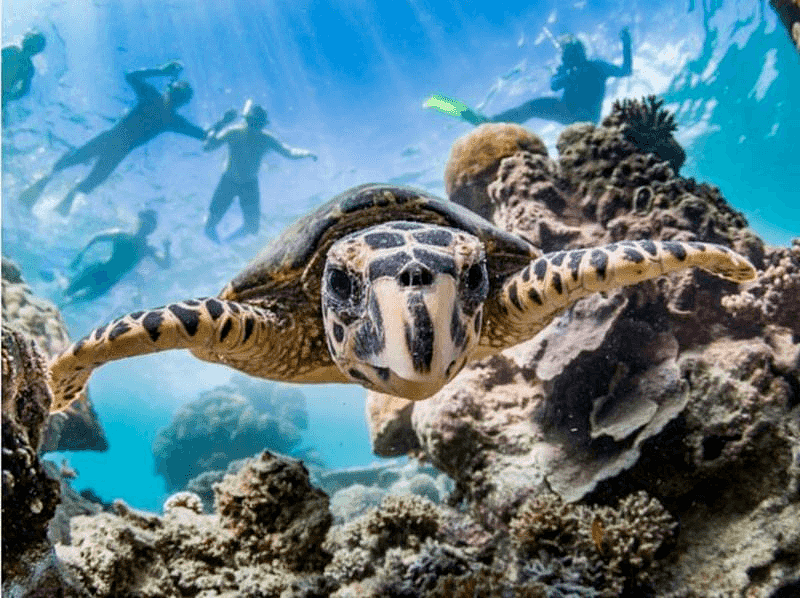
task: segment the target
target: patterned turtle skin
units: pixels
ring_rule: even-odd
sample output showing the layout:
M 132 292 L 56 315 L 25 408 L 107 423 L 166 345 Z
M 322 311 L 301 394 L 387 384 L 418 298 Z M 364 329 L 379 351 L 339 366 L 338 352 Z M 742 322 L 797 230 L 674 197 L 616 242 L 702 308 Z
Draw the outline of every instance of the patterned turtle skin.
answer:
M 697 242 L 624 241 L 599 247 L 544 254 L 523 239 L 502 230 L 463 207 L 408 187 L 368 184 L 350 189 L 303 217 L 267 245 L 257 257 L 214 298 L 195 299 L 126 315 L 98 328 L 55 358 L 50 365 L 50 383 L 54 396 L 52 411 L 63 410 L 77 397 L 95 368 L 111 360 L 172 349 L 189 349 L 199 359 L 224 364 L 254 376 L 292 383 L 354 382 L 374 390 L 414 400 L 426 399 L 445 385 L 468 363 L 530 339 L 576 300 L 587 295 L 641 282 L 671 272 L 696 266 L 728 280 L 743 282 L 755 278 L 755 269 L 746 259 L 724 246 Z

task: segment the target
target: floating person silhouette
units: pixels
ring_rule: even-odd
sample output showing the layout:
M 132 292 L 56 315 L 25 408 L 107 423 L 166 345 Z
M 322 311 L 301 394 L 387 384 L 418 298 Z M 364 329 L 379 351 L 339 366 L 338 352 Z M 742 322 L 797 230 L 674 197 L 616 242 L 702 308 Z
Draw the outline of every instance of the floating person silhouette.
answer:
M 576 38 L 570 35 L 560 43 L 562 54 L 561 63 L 551 79 L 551 91 L 563 91 L 561 97 L 556 96 L 535 98 L 519 106 L 488 117 L 470 108 L 462 102 L 442 95 L 435 95 L 427 99 L 423 106 L 435 109 L 475 125 L 487 122 L 503 122 L 522 123 L 532 118 L 539 118 L 565 124 L 584 121 L 599 122 L 606 81 L 609 77 L 624 77 L 632 74 L 632 53 L 629 29 L 623 28 L 619 35 L 623 45 L 623 65 L 616 65 L 599 59 L 589 60 L 586 56 L 585 46 Z
M 165 270 L 171 266 L 170 248 L 171 242 L 166 239 L 163 244 L 163 255 L 159 255 L 158 250 L 147 243 L 147 237 L 156 230 L 158 219 L 157 213 L 153 210 L 145 210 L 138 213 L 139 221 L 137 231 L 132 233 L 117 229 L 110 230 L 99 233 L 90 240 L 78 254 L 70 265 L 70 269 L 76 269 L 87 251 L 97 243 L 105 242 L 111 244 L 111 255 L 107 261 L 94 263 L 87 266 L 71 280 L 64 293 L 65 302 L 61 306 L 94 299 L 106 293 L 129 272 L 135 268 L 144 258 L 149 257 Z
M 163 132 L 169 131 L 189 136 L 201 140 L 205 139 L 207 132 L 176 113 L 177 109 L 188 103 L 194 93 L 188 82 L 176 80 L 183 67 L 179 61 L 171 61 L 157 68 L 132 71 L 125 75 L 127 83 L 133 88 L 137 98 L 136 105 L 110 129 L 98 135 L 82 146 L 68 152 L 57 161 L 50 173 L 37 181 L 20 195 L 20 202 L 29 207 L 33 206 L 52 177 L 66 168 L 85 163 L 95 158 L 94 165 L 86 178 L 73 187 L 55 209 L 64 216 L 68 214 L 77 193 L 88 194 L 103 182 L 132 150 L 144 144 Z M 173 78 L 163 95 L 145 80 L 157 76 Z
M 35 73 L 35 68 L 32 61 L 33 56 L 43 51 L 46 45 L 46 38 L 42 33 L 33 30 L 26 33 L 22 40 L 21 46 L 9 45 L 2 48 L 2 104 L 3 112 L 8 101 L 16 100 L 26 95 L 30 89 L 32 79 Z
M 289 147 L 270 134 L 261 131 L 269 122 L 266 110 L 248 98 L 241 113 L 246 122 L 211 133 L 204 146 L 205 151 L 211 151 L 225 144 L 229 146 L 228 161 L 224 172 L 212 196 L 204 232 L 213 241 L 219 243 L 216 228 L 232 204 L 233 200 L 238 196 L 243 216 L 243 226 L 226 239 L 228 241 L 258 232 L 260 213 L 260 196 L 258 184 L 258 172 L 263 156 L 272 150 L 289 159 L 311 158 L 316 161 L 318 156 L 307 150 Z M 219 122 L 230 122 L 235 118 L 236 112 L 232 108 Z

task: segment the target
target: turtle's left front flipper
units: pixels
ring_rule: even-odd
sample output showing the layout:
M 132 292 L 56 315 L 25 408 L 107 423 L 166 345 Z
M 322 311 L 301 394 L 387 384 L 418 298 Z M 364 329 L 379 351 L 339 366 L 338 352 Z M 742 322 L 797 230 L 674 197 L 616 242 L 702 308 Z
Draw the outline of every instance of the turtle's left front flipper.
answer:
M 132 313 L 117 319 L 97 329 L 53 359 L 49 367 L 50 385 L 54 398 L 51 411 L 62 411 L 81 393 L 94 369 L 109 361 L 173 349 L 192 349 L 202 353 L 201 357 L 224 363 L 227 358 L 263 352 L 269 353 L 278 327 L 275 316 L 269 311 L 249 304 L 212 298 L 186 301 L 151 310 Z
M 654 278 L 667 273 L 696 266 L 723 278 L 737 282 L 743 282 L 755 279 L 756 271 L 748 260 L 726 247 L 710 243 L 644 240 L 613 243 L 605 246 L 546 254 L 507 280 L 504 285 L 499 300 L 507 312 L 509 322 L 520 337 L 515 342 L 528 338 L 545 326 L 560 312 L 579 299 L 593 293 L 630 285 Z

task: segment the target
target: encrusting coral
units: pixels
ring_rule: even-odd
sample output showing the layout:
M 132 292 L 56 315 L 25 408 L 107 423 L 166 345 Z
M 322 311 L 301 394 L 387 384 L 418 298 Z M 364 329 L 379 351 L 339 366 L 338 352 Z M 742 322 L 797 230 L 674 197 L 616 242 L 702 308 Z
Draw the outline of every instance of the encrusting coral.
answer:
M 2 331 L 2 594 L 10 596 L 76 595 L 69 579 L 63 575 L 48 539 L 48 526 L 55 513 L 60 497 L 59 483 L 48 475 L 37 454 L 42 439 L 52 397 L 45 381 L 45 362 L 34 341 L 21 333 L 4 327 Z

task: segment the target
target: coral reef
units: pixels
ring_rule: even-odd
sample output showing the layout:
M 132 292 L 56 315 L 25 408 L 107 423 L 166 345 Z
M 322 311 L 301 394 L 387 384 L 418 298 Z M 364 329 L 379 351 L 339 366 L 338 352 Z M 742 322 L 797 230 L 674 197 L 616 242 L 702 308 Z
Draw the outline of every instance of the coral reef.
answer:
M 184 419 L 187 443 L 171 443 L 169 451 L 189 453 L 200 474 L 189 486 L 203 493 L 179 492 L 165 502 L 163 515 L 136 512 L 117 500 L 111 511 L 71 517 L 69 534 L 59 521 L 55 560 L 44 535 L 57 497 L 57 482 L 45 482 L 36 453 L 48 398 L 39 363 L 21 336 L 4 337 L 3 409 L 4 459 L 3 526 L 8 514 L 29 519 L 29 538 L 4 527 L 4 589 L 18 596 L 30 573 L 24 555 L 49 575 L 53 595 L 317 598 L 474 598 L 721 597 L 784 598 L 800 591 L 800 338 L 797 302 L 800 241 L 787 248 L 767 248 L 715 188 L 679 177 L 663 156 L 633 141 L 673 127 L 657 100 L 621 103 L 604 125 L 578 124 L 566 128 L 558 140 L 559 160 L 549 159 L 532 133 L 486 124 L 460 141 L 451 175 L 467 195 L 458 198 L 548 251 L 641 238 L 717 241 L 746 254 L 760 269 L 758 279 L 746 289 L 693 270 L 580 301 L 532 340 L 470 366 L 433 398 L 414 403 L 371 393 L 367 410 L 376 454 L 412 454 L 414 461 L 337 472 L 309 471 L 296 460 L 267 453 L 238 463 L 188 439 L 227 445 L 260 429 L 259 410 L 300 430 L 304 419 L 301 399 L 288 397 L 289 409 L 281 412 L 272 386 L 259 409 L 253 406 L 257 382 L 239 381 L 206 397 Z M 196 466 L 201 461 L 227 467 L 227 475 Z M 213 494 L 216 512 L 206 515 Z
M 546 145 L 535 135 L 520 125 L 506 123 L 480 125 L 473 132 L 458 139 L 453 144 L 445 172 L 445 188 L 450 199 L 467 207 L 485 217 L 489 217 L 491 213 L 486 205 L 486 187 L 494 179 L 501 160 L 520 151 L 525 151 L 535 154 L 547 155 Z
M 222 473 L 232 461 L 249 457 L 266 448 L 283 453 L 289 453 L 301 442 L 301 430 L 307 427 L 304 396 L 299 391 L 287 386 L 260 380 L 250 380 L 240 375 L 233 375 L 230 384 L 219 386 L 204 393 L 196 400 L 181 407 L 169 426 L 158 431 L 153 443 L 156 471 L 164 478 L 169 491 L 183 490 L 192 479 L 209 472 L 217 471 L 215 479 L 221 479 Z
M 442 502 L 453 489 L 452 479 L 433 467 L 413 459 L 404 464 L 401 460 L 384 463 L 375 463 L 369 466 L 332 470 L 320 470 L 312 474 L 313 483 L 331 496 L 331 508 L 336 524 L 346 522 L 380 504 L 382 499 L 388 495 L 415 495 L 424 497 L 436 503 Z
M 751 324 L 763 326 L 769 323 L 790 328 L 796 336 L 800 336 L 800 302 L 796 301 L 800 293 L 800 237 L 793 240 L 791 248 L 772 247 L 767 250 L 764 260 L 765 268 L 759 272 L 757 281 L 737 295 L 726 296 L 722 300 L 722 305 L 744 326 Z
M 509 525 L 510 535 L 523 558 L 540 557 L 541 551 L 553 558 L 565 558 L 579 564 L 578 582 L 603 590 L 603 595 L 616 596 L 636 588 L 650 581 L 650 567 L 659 551 L 673 539 L 678 524 L 657 500 L 640 491 L 621 499 L 616 509 L 606 506 L 591 507 L 566 503 L 557 495 L 542 494 L 525 502 Z
M 228 476 L 216 487 L 219 515 L 203 515 L 200 499 L 190 493 L 173 494 L 165 503 L 163 516 L 135 511 L 120 501 L 114 503 L 113 513 L 102 513 L 91 517 L 79 516 L 72 519 L 72 544 L 56 546 L 59 557 L 94 597 L 126 596 L 157 597 L 172 596 L 233 597 L 238 596 L 297 597 L 327 596 L 329 584 L 318 574 L 331 560 L 321 547 L 331 522 L 327 497 L 310 486 L 307 470 L 298 462 L 265 453 L 249 462 L 235 476 Z
M 2 327 L 17 330 L 36 341 L 45 358 L 49 358 L 71 345 L 66 327 L 57 308 L 50 302 L 35 296 L 22 277 L 18 267 L 3 255 L 2 262 Z M 105 451 L 108 447 L 107 439 L 88 395 L 84 395 L 64 412 L 50 415 L 40 448 L 42 452 L 61 450 L 86 450 Z
M 396 437 L 456 480 L 455 500 L 462 500 L 490 529 L 508 526 L 527 502 L 554 491 L 565 501 L 597 501 L 610 505 L 640 489 L 658 500 L 683 526 L 670 556 L 628 578 L 671 595 L 738 595 L 769 596 L 800 584 L 791 518 L 797 514 L 798 486 L 800 367 L 797 302 L 798 243 L 789 248 L 767 248 L 714 187 L 678 177 L 663 156 L 634 143 L 633 134 L 645 137 L 648 129 L 668 132 L 674 125 L 657 100 L 621 103 L 601 127 L 583 123 L 566 127 L 558 141 L 559 161 L 524 150 L 502 159 L 495 180 L 488 184 L 484 207 L 498 225 L 523 236 L 547 252 L 640 238 L 712 241 L 736 248 L 760 268 L 758 281 L 736 293 L 734 286 L 697 272 L 687 272 L 581 301 L 532 340 L 463 370 L 454 382 L 427 401 L 382 407 L 382 396 L 372 393 L 369 400 L 374 452 L 396 454 L 396 444 L 380 444 Z M 726 584 L 704 585 L 706 579 L 726 579 Z M 730 539 L 730 547 L 719 547 L 719 537 Z M 754 540 L 736 546 L 749 533 Z M 391 437 L 374 432 L 391 429 Z
M 35 343 L 19 332 L 3 328 L 2 333 L 2 591 L 3 595 L 26 597 L 41 596 L 78 595 L 64 591 L 71 585 L 63 575 L 47 536 L 49 522 L 55 513 L 60 498 L 59 483 L 48 476 L 37 454 L 52 398 L 45 381 L 44 361 Z

